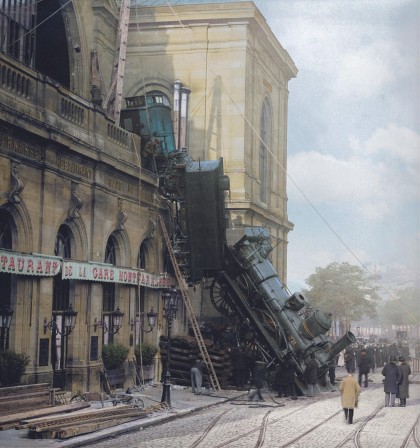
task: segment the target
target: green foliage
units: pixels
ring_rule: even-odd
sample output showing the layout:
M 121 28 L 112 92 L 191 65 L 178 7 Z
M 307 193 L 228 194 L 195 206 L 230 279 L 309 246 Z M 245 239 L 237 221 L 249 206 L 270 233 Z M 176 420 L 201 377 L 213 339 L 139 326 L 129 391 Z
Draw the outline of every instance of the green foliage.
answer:
M 420 309 L 419 305 L 420 291 L 415 288 L 406 288 L 406 289 L 398 291 L 392 299 L 386 301 L 380 309 L 381 320 L 388 325 L 406 325 L 410 326 L 415 325 L 419 325 L 420 321 Z
M 378 287 L 376 283 L 379 277 L 368 274 L 362 267 L 350 265 L 348 262 L 342 263 L 333 262 L 324 268 L 317 267 L 315 271 L 306 281 L 310 288 L 305 292 L 313 307 L 332 314 L 334 319 L 338 321 L 345 321 L 350 322 L 360 320 L 363 316 L 376 317 L 376 305 L 380 300 L 378 293 Z
M 25 372 L 30 360 L 29 356 L 25 354 L 21 354 L 10 350 L 6 350 L 4 351 L 0 351 L 0 384 L 3 386 L 8 386 L 14 384 L 18 384 L 21 377 Z
M 104 365 L 106 370 L 112 370 L 117 369 L 121 367 L 125 361 L 127 357 L 129 352 L 129 348 L 121 344 L 111 344 L 107 345 L 104 345 L 102 349 L 102 357 Z
M 137 345 L 135 348 L 135 352 L 136 362 L 139 367 L 141 364 L 141 357 L 142 359 L 142 363 L 144 366 L 153 364 L 154 356 L 155 356 L 158 350 L 158 348 L 154 345 L 153 344 L 143 343 L 144 344 Z

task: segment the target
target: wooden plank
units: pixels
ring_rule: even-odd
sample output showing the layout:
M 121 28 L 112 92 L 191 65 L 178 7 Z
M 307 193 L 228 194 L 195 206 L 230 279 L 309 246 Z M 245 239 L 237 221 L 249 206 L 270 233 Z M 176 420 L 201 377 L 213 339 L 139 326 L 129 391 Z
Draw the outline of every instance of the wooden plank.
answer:
M 50 386 L 49 383 L 39 383 L 35 384 L 23 385 L 16 386 L 4 387 L 0 387 L 0 396 L 4 396 L 6 395 L 20 393 L 30 391 L 28 390 L 44 389 L 44 388 L 49 390 Z
M 145 417 L 146 416 L 140 416 L 128 418 L 118 419 L 118 421 L 115 420 L 111 420 L 103 422 L 84 425 L 80 425 L 76 427 L 71 428 L 67 428 L 63 430 L 58 432 L 58 439 L 66 439 L 78 435 L 86 434 L 92 432 L 104 429 L 125 423 Z
M 0 429 L 5 425 L 11 423 L 15 424 L 18 422 L 27 421 L 32 418 L 63 413 L 77 411 L 91 406 L 89 403 L 83 402 L 78 403 L 60 406 L 51 406 L 46 408 L 23 412 L 15 413 L 3 416 L 0 417 Z

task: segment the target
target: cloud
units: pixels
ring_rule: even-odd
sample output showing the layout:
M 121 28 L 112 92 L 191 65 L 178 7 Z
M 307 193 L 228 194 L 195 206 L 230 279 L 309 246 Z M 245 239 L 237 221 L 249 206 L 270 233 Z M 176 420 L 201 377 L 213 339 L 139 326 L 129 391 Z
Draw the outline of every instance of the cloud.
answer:
M 288 160 L 289 186 L 289 200 L 299 202 L 306 201 L 305 195 L 314 205 L 333 204 L 337 207 L 356 209 L 360 216 L 369 221 L 381 220 L 395 213 L 397 209 L 407 203 L 420 200 L 419 191 L 419 158 L 420 136 L 410 129 L 390 125 L 386 128 L 377 129 L 364 143 L 352 136 L 349 142 L 350 149 L 344 157 L 341 152 L 329 149 L 327 154 L 312 150 L 302 151 L 290 156 Z
M 343 97 L 352 98 L 356 101 L 360 101 L 362 97 L 366 98 L 375 96 L 383 92 L 384 88 L 396 80 L 400 73 L 395 70 L 395 66 L 401 67 L 403 65 L 396 45 L 384 42 L 378 42 L 369 46 L 364 46 L 345 53 L 338 60 L 336 72 L 336 78 L 332 88 L 334 94 L 341 98 Z

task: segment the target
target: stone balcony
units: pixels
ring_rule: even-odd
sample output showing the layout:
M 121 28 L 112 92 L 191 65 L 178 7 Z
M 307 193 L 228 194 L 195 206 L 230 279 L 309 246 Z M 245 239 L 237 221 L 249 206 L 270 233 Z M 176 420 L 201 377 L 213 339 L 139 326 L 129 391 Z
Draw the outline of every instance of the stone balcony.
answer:
M 39 136 L 66 146 L 89 157 L 105 160 L 109 158 L 111 163 L 119 161 L 125 164 L 139 166 L 140 141 L 139 136 L 126 131 L 111 120 L 107 118 L 105 111 L 100 107 L 66 89 L 51 79 L 28 67 L 0 52 L 0 120 L 25 129 Z

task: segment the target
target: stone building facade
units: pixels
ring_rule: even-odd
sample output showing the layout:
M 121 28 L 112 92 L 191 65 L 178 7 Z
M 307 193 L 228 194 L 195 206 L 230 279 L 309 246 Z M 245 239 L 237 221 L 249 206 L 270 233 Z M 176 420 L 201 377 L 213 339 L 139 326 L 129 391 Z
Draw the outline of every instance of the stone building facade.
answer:
M 13 311 L 10 329 L 1 329 L 1 348 L 29 354 L 30 362 L 22 382 L 47 382 L 74 391 L 96 391 L 100 389 L 101 351 L 103 344 L 118 342 L 129 347 L 129 359 L 133 359 L 135 343 L 139 341 L 144 314 L 152 307 L 158 312 L 156 329 L 144 337 L 155 344 L 165 329 L 160 296 L 166 283 L 163 238 L 156 219 L 166 208 L 157 192 L 157 179 L 153 171 L 142 167 L 139 136 L 125 129 L 108 117 L 101 104 L 110 82 L 115 57 L 119 12 L 115 0 L 32 1 L 12 1 L 0 7 L 1 22 L 0 75 L 0 309 Z M 142 0 L 142 5 L 132 6 L 129 24 L 123 97 L 135 97 L 158 91 L 168 100 L 172 109 L 178 149 L 187 146 L 192 157 L 204 159 L 223 157 L 225 169 L 231 180 L 231 189 L 228 205 L 232 225 L 262 225 L 269 228 L 273 238 L 279 241 L 273 255 L 273 262 L 282 278 L 286 277 L 287 234 L 293 228 L 287 217 L 286 177 L 287 82 L 297 73 L 292 60 L 274 37 L 261 14 L 252 2 L 209 4 L 205 2 L 174 7 L 150 6 Z M 65 315 L 70 306 L 78 314 L 70 335 L 66 336 Z M 112 317 L 117 308 L 124 314 L 122 327 L 113 335 Z M 186 317 L 183 309 L 175 322 L 174 332 L 187 332 Z M 191 292 L 198 315 L 203 307 L 201 294 Z M 184 95 L 174 99 L 175 86 L 179 86 Z

